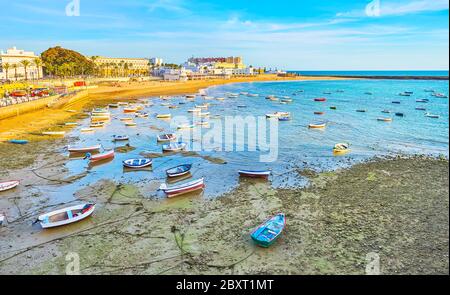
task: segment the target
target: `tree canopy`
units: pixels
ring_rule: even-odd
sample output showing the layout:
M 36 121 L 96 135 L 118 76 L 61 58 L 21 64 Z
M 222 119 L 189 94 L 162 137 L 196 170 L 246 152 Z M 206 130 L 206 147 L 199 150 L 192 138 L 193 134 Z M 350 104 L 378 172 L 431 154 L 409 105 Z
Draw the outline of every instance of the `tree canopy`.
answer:
M 75 51 L 56 46 L 48 49 L 41 54 L 42 61 L 45 66 L 45 70 L 47 74 L 59 76 L 70 76 L 90 74 L 94 73 L 95 64 L 90 60 L 81 54 Z

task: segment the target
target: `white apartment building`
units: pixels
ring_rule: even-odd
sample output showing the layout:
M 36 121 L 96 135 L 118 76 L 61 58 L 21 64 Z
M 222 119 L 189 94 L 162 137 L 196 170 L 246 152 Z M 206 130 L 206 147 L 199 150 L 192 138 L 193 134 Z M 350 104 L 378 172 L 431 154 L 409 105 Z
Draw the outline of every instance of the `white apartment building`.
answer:
M 153 57 L 155 58 L 150 58 L 150 63 L 157 67 L 159 67 L 163 65 L 163 59 L 161 58 Z
M 35 79 L 43 77 L 42 67 L 37 67 L 35 64 L 35 59 L 40 57 L 31 52 L 19 49 L 13 47 L 6 50 L 6 52 L 0 50 L 0 80 L 22 80 L 26 78 L 29 79 Z M 26 74 L 25 71 L 25 66 L 21 63 L 25 60 L 29 61 L 29 65 L 26 69 Z

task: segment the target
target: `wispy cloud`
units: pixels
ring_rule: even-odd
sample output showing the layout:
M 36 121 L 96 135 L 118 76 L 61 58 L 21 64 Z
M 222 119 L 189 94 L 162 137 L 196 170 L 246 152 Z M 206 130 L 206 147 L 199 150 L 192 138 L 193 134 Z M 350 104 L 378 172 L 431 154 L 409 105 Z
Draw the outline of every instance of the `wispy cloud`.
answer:
M 427 12 L 432 12 L 449 10 L 449 0 L 415 0 L 411 1 L 405 0 L 401 1 L 379 0 L 380 8 L 379 6 L 380 11 L 379 15 L 380 17 L 387 16 L 398 16 L 411 14 L 415 14 Z M 338 17 L 363 17 L 367 16 L 365 12 L 365 6 L 355 10 L 344 12 L 340 12 L 335 15 Z

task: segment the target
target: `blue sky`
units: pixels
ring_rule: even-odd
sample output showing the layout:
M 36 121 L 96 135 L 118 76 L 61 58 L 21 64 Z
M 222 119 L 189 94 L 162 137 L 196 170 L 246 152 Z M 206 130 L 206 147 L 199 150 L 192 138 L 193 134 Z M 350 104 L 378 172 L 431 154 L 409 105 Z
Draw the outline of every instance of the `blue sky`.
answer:
M 79 51 L 86 55 L 95 55 L 129 57 L 162 57 L 168 62 L 181 63 L 191 56 L 242 56 L 248 65 L 304 70 L 392 70 L 449 69 L 449 31 L 449 0 L 348 0 L 230 0 L 224 1 L 214 0 L 80 0 L 80 16 L 66 16 L 66 6 L 73 0 L 1 0 L 0 23 L 0 50 L 14 46 L 39 53 L 52 46 L 58 45 Z M 369 3 L 380 10 L 365 10 Z

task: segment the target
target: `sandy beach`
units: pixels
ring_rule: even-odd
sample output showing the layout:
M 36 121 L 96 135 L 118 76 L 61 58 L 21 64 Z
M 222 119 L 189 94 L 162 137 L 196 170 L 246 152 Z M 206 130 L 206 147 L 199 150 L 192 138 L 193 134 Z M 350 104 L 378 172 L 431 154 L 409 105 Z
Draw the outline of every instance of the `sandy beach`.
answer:
M 95 89 L 91 89 L 88 96 L 71 103 L 67 103 L 68 99 L 64 99 L 58 103 L 51 107 L 9 118 L 0 121 L 0 141 L 11 140 L 9 139 L 18 138 L 32 140 L 46 140 L 51 138 L 37 134 L 43 130 L 59 131 L 68 129 L 60 127 L 66 122 L 70 122 L 84 117 L 82 112 L 96 106 L 102 106 L 114 101 L 128 100 L 137 98 L 153 96 L 197 93 L 201 89 L 216 85 L 221 85 L 231 83 L 276 81 L 286 81 L 335 80 L 348 80 L 348 78 L 322 77 L 279 77 L 275 75 L 260 75 L 255 77 L 247 77 L 227 79 L 201 80 L 196 80 L 184 82 L 162 82 L 158 81 L 138 82 L 106 83 Z

